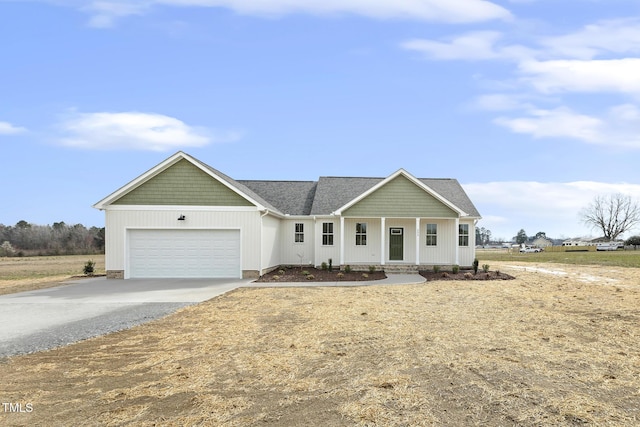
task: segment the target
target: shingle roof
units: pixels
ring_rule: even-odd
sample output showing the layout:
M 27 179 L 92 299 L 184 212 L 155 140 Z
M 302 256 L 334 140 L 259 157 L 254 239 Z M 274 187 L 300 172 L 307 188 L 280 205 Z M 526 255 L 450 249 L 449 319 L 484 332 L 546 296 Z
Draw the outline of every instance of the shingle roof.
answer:
M 386 178 L 364 177 L 320 177 L 318 181 L 277 181 L 255 180 L 235 180 L 202 162 L 194 158 L 193 159 L 232 186 L 275 213 L 294 215 L 329 215 L 372 188 Z M 473 218 L 481 216 L 457 180 L 451 179 L 418 178 L 421 182 Z
M 293 215 L 329 215 L 367 191 L 386 178 L 358 177 L 320 177 L 318 181 L 252 181 L 240 180 L 236 182 L 250 189 L 272 205 L 281 213 Z M 473 218 L 481 216 L 457 180 L 453 179 L 441 179 L 423 178 L 419 180 Z
M 313 181 L 254 181 L 241 180 L 237 181 L 269 201 L 276 209 L 285 214 L 296 215 L 309 215 L 316 191 L 317 182 Z

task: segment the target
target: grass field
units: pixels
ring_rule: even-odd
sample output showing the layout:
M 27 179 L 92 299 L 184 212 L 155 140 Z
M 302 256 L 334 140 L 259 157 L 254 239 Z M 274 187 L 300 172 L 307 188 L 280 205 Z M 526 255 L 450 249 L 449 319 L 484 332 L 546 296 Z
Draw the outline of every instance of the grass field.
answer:
M 480 265 L 490 263 L 494 261 L 527 262 L 546 263 L 558 263 L 574 265 L 595 265 L 625 267 L 640 267 L 640 250 L 636 251 L 632 250 L 622 251 L 566 252 L 551 252 L 529 253 L 509 252 L 504 249 L 479 249 L 476 251 Z
M 83 275 L 83 269 L 86 262 L 90 259 L 96 262 L 94 274 L 104 274 L 105 266 L 104 255 L 71 255 L 69 256 L 14 257 L 0 257 L 0 295 L 10 293 L 45 288 L 56 284 L 73 276 Z
M 640 268 L 541 262 L 531 254 L 505 262 L 479 255 L 481 260 L 517 278 L 509 281 L 448 281 L 399 286 L 267 288 L 243 288 L 180 311 L 157 321 L 50 351 L 0 360 L 0 401 L 31 404 L 31 413 L 0 413 L 0 426 L 48 425 L 279 426 L 323 425 L 330 426 L 640 426 Z

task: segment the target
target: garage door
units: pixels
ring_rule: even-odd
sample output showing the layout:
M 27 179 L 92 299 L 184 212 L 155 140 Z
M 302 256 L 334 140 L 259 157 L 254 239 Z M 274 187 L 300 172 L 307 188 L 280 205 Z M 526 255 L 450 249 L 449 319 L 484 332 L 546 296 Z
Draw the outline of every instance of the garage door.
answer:
M 241 278 L 240 253 L 240 230 L 129 230 L 129 277 L 135 278 Z

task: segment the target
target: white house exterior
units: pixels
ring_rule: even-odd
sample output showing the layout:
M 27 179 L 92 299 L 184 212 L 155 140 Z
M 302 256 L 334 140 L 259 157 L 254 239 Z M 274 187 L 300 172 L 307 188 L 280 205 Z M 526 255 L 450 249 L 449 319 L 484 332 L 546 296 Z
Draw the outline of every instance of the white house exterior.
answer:
M 106 269 L 108 278 L 167 277 L 256 277 L 282 265 L 319 265 L 331 259 L 334 266 L 358 268 L 399 266 L 426 267 L 436 265 L 470 266 L 475 258 L 475 225 L 480 215 L 458 182 L 453 179 L 418 179 L 402 169 L 385 178 L 322 177 L 317 181 L 236 181 L 183 152 L 178 152 L 94 205 L 106 213 Z

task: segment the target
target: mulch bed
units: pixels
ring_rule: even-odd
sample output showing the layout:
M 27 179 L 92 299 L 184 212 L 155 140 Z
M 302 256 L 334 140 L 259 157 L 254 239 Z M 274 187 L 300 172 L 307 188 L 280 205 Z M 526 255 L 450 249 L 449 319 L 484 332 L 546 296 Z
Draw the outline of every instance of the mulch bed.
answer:
M 383 279 L 387 277 L 383 271 L 376 271 L 372 273 L 360 271 L 352 271 L 348 273 L 344 271 L 340 271 L 335 269 L 332 271 L 324 270 L 311 267 L 299 268 L 301 267 L 286 267 L 278 270 L 275 270 L 260 277 L 256 282 L 326 282 L 349 281 L 373 281 Z
M 429 281 L 444 280 L 512 280 L 516 277 L 497 271 L 490 271 L 486 273 L 479 270 L 475 275 L 472 270 L 461 270 L 455 274 L 450 271 L 446 272 L 422 271 L 418 272 Z
M 334 269 L 333 271 L 324 270 L 311 267 L 307 268 L 293 267 L 286 267 L 281 269 L 275 270 L 260 277 L 256 282 L 328 282 L 351 281 L 371 281 L 380 280 L 386 278 L 384 271 L 376 271 L 372 273 L 360 271 L 355 271 L 347 272 Z M 516 278 L 512 276 L 498 271 L 491 271 L 487 273 L 479 271 L 476 275 L 472 270 L 462 270 L 455 274 L 451 272 L 435 272 L 428 270 L 418 272 L 429 281 L 444 280 L 511 280 Z

